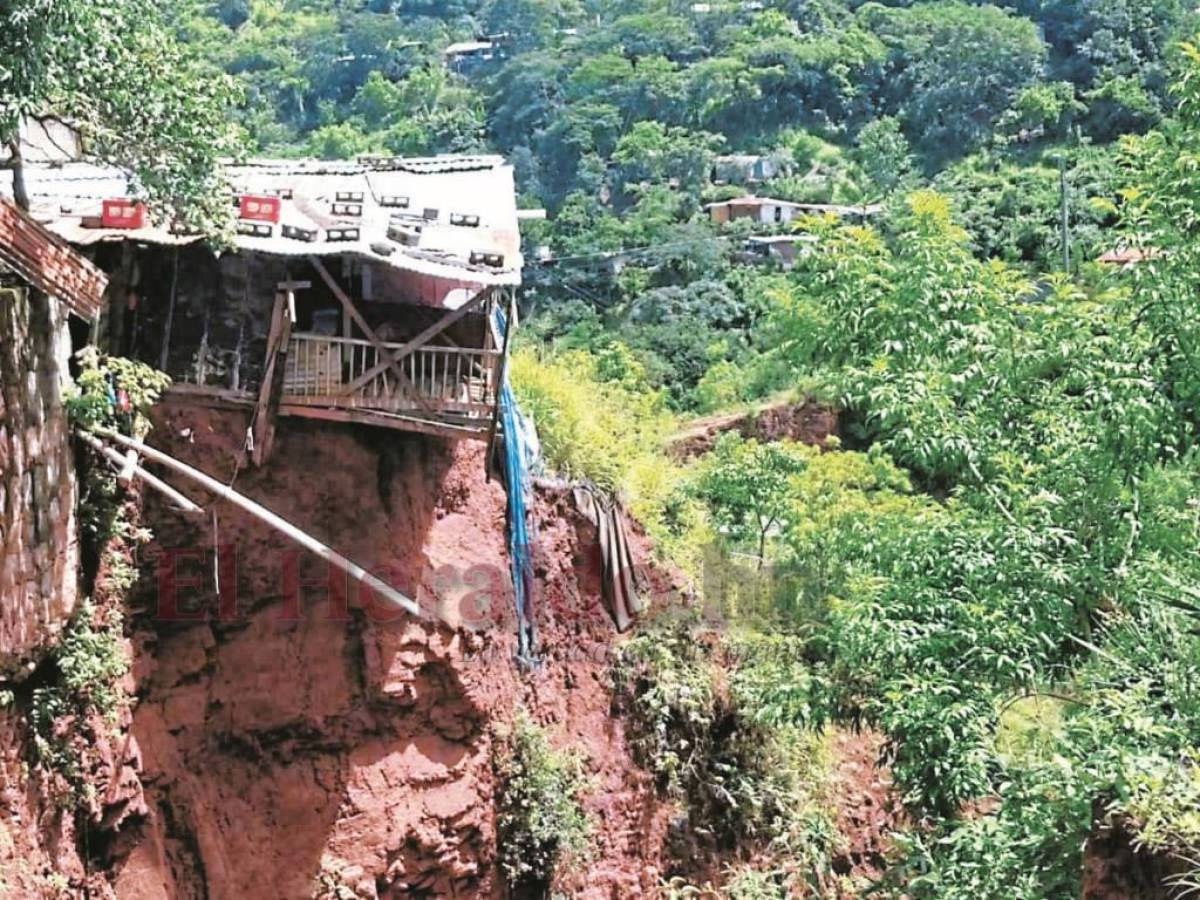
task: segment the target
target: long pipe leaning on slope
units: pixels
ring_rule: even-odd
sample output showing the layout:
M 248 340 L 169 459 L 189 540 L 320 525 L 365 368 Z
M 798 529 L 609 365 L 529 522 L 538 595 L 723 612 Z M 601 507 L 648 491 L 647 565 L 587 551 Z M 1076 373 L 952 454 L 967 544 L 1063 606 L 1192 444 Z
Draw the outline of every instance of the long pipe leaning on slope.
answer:
M 203 514 L 203 509 L 177 490 L 141 467 L 135 465 L 132 470 L 134 475 L 167 497 L 183 512 L 191 514 Z M 76 433 L 86 443 L 120 469 L 124 469 L 128 464 L 128 460 L 109 446 L 105 445 L 90 433 L 81 430 Z
M 365 569 L 309 535 L 268 509 L 204 473 L 139 441 L 102 427 L 95 427 L 95 433 L 136 451 L 145 457 L 196 481 L 213 493 L 266 523 L 314 554 L 329 562 L 356 580 L 369 586 L 390 602 L 418 616 L 422 613 L 415 601 L 391 587 Z

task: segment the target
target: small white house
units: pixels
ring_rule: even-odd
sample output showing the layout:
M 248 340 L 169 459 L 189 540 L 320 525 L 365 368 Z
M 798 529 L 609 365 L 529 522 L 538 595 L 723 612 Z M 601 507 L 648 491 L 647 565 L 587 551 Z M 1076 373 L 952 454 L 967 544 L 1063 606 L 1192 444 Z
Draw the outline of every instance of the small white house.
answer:
M 504 57 L 504 51 L 500 42 L 490 38 L 484 38 L 479 40 L 454 43 L 446 47 L 442 54 L 445 67 L 462 74 L 466 74 L 481 66 Z
M 721 224 L 738 219 L 750 219 L 761 224 L 786 224 L 802 216 L 821 215 L 830 213 L 851 221 L 863 221 L 878 214 L 883 208 L 877 204 L 858 206 L 831 204 L 798 203 L 777 199 L 749 196 L 707 205 L 712 223 Z

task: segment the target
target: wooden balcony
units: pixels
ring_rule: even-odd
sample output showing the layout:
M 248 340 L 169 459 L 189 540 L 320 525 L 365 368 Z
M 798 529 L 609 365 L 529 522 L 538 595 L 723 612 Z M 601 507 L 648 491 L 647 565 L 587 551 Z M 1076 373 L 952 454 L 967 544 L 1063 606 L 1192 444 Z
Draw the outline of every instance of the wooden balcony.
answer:
M 241 388 L 238 377 L 226 388 L 213 386 L 212 379 L 198 375 L 194 384 L 177 384 L 171 392 L 190 401 L 251 409 L 246 446 L 254 466 L 264 465 L 271 454 L 278 417 L 298 417 L 422 433 L 450 439 L 478 439 L 493 443 L 500 427 L 497 414 L 500 386 L 504 383 L 509 341 L 494 313 L 501 303 L 507 307 L 508 321 L 515 321 L 515 296 L 512 291 L 486 287 L 453 309 L 406 311 L 401 303 L 386 307 L 390 315 L 382 323 L 369 321 L 317 258 L 310 262 L 344 310 L 340 326 L 323 321 L 320 334 L 310 329 L 319 318 L 311 308 L 297 312 L 296 291 L 311 289 L 310 281 L 279 281 L 256 387 L 251 391 Z M 388 342 L 387 336 L 404 334 L 404 342 Z M 309 331 L 293 331 L 297 322 L 305 321 Z
M 483 435 L 490 429 L 503 351 L 427 344 L 406 352 L 406 345 L 294 332 L 288 339 L 286 353 L 280 355 L 283 371 L 280 411 L 284 414 L 381 424 L 395 416 L 397 428 L 425 420 L 435 431 L 441 427 Z M 399 355 L 394 365 L 389 360 Z

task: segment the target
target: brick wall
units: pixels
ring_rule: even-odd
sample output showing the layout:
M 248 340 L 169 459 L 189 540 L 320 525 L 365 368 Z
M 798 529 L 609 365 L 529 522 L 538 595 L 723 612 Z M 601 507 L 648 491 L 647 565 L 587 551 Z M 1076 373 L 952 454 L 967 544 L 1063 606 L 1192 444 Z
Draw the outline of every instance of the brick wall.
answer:
M 79 549 L 76 522 L 76 489 L 73 457 L 63 402 L 63 392 L 70 349 L 65 307 L 34 291 L 0 286 L 0 673 L 10 673 L 31 662 L 55 639 L 78 600 Z

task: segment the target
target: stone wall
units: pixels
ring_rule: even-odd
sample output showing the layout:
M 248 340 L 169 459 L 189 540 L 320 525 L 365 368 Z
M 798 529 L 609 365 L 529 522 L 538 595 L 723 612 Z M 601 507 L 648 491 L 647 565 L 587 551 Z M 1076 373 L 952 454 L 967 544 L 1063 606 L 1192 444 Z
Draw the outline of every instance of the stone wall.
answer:
M 55 641 L 78 600 L 79 545 L 76 524 L 76 486 L 74 462 L 63 399 L 70 345 L 65 308 L 35 291 L 0 285 L 0 674 L 10 674 L 31 663 Z

